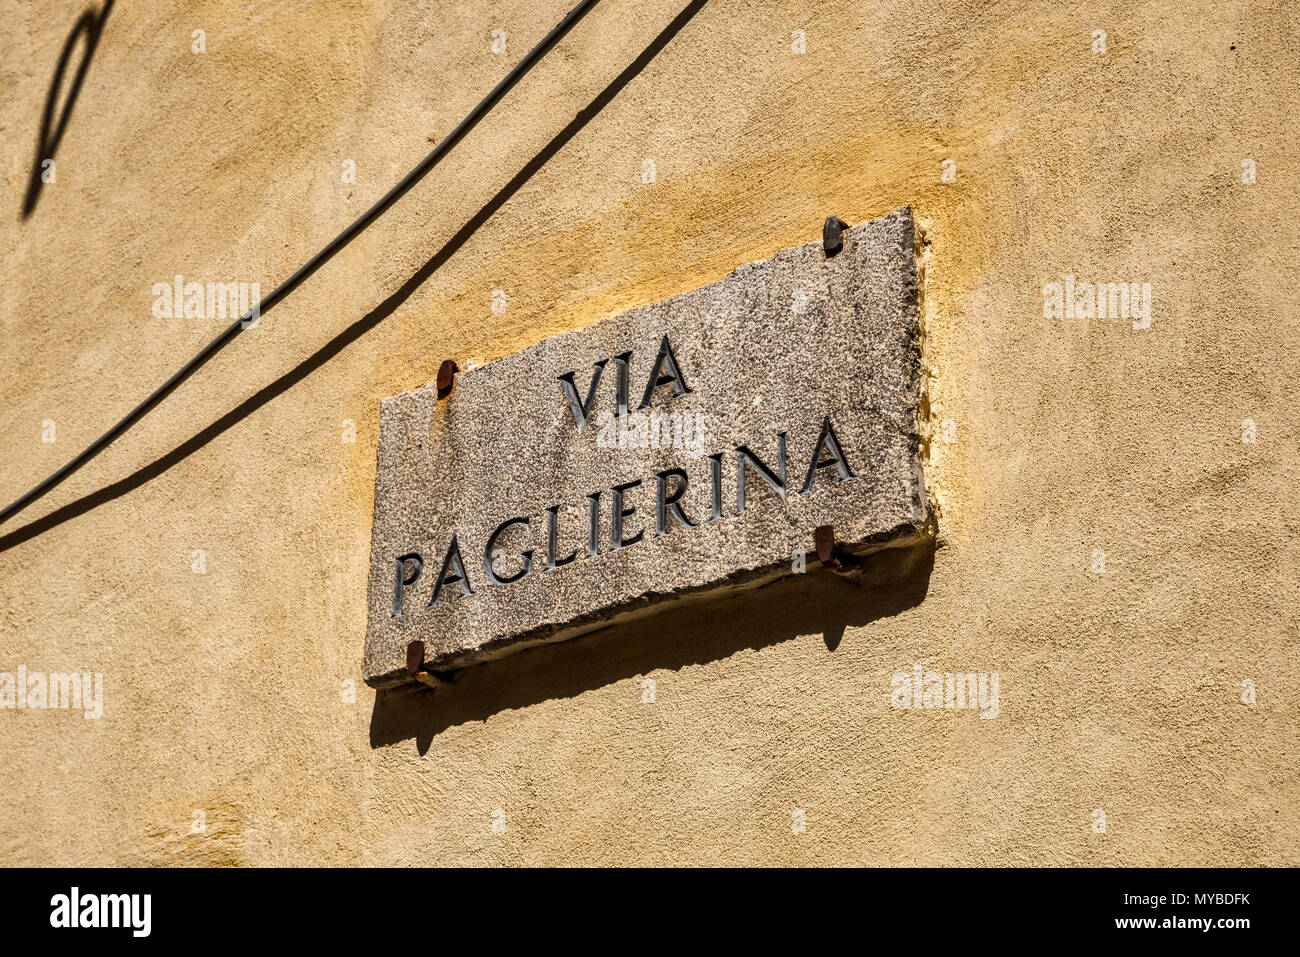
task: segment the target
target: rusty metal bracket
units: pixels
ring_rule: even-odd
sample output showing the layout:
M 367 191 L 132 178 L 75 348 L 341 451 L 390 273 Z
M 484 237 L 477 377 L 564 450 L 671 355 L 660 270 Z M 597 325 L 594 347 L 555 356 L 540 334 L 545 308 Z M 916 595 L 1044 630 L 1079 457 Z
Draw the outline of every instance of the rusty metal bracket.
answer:
M 424 653 L 425 649 L 423 641 L 415 640 L 408 644 L 407 651 L 406 668 L 415 681 L 435 690 L 450 688 L 450 683 L 425 670 L 424 665 Z
M 455 377 L 459 371 L 456 361 L 448 359 L 441 363 L 436 378 L 437 396 L 439 400 L 446 398 L 451 392 L 454 386 Z
M 861 560 L 836 544 L 833 525 L 821 525 L 814 530 L 814 546 L 819 560 L 824 567 L 843 577 L 857 577 L 861 572 Z
M 843 231 L 849 228 L 847 223 L 836 216 L 831 215 L 825 221 L 823 231 L 823 245 L 825 256 L 829 259 L 841 252 L 843 247 Z
M 836 571 L 843 567 L 834 556 L 835 543 L 833 525 L 823 525 L 816 528 L 814 535 L 814 544 L 818 558 L 822 565 Z

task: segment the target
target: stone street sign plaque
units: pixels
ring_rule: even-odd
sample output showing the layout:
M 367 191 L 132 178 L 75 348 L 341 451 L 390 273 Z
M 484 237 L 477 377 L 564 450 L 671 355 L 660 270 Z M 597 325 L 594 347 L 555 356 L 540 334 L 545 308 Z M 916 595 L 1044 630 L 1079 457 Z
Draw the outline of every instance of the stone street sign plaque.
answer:
M 553 338 L 460 375 L 452 394 L 440 402 L 435 384 L 382 402 L 363 677 L 377 688 L 409 681 L 408 645 L 421 640 L 428 672 L 464 667 L 537 643 L 569 638 L 688 596 L 767 581 L 815 564 L 814 529 L 832 524 L 837 545 L 856 554 L 919 540 L 929 529 L 917 417 L 921 380 L 915 226 L 908 207 L 845 231 L 843 251 L 828 259 L 820 242 L 784 250 L 767 260 L 742 266 L 715 284 Z

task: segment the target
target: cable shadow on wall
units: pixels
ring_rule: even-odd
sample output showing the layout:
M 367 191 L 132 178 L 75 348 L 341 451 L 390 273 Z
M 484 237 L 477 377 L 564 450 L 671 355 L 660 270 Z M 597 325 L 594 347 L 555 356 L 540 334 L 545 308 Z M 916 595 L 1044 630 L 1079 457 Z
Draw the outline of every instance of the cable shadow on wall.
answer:
M 105 23 L 116 0 L 106 0 L 102 10 L 97 15 L 91 7 L 83 13 L 67 37 L 48 91 L 36 146 L 36 153 L 20 216 L 25 221 L 34 211 L 44 184 L 45 162 L 52 161 L 69 121 L 91 61 L 95 53 Z M 82 33 L 86 36 L 86 49 L 71 83 L 69 92 L 57 122 L 53 127 L 55 106 L 69 60 Z
M 448 261 L 508 200 L 629 84 L 705 5 L 706 0 L 693 0 L 634 60 L 530 160 L 413 275 L 379 305 L 346 328 L 301 363 L 261 389 L 171 451 L 120 480 L 65 505 L 13 531 L 0 536 L 0 551 L 8 550 L 141 487 L 207 445 L 249 415 L 306 378 L 396 311 L 435 271 Z
M 888 549 L 868 556 L 861 582 L 849 582 L 820 567 L 814 558 L 805 574 L 792 576 L 756 589 L 697 601 L 572 639 L 530 649 L 451 673 L 451 687 L 434 691 L 417 685 L 377 692 L 371 721 L 370 742 L 373 749 L 415 738 L 419 753 L 424 756 L 437 734 L 467 722 L 484 721 L 500 711 L 523 708 L 553 699 L 568 699 L 609 684 L 664 669 L 674 670 L 724 659 L 744 649 L 757 649 L 813 633 L 823 635 L 815 653 L 835 653 L 849 627 L 862 627 L 917 606 L 925 599 L 934 562 L 935 543 L 931 540 L 911 548 Z

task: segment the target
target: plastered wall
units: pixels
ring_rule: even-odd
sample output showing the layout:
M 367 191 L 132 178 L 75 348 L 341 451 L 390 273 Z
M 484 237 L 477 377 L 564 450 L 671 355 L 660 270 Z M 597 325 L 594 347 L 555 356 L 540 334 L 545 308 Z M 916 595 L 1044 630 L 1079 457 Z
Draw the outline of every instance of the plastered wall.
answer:
M 0 862 L 8 864 L 1297 864 L 1297 434 L 1289 396 L 1298 372 L 1295 7 L 1278 3 L 776 2 L 603 0 L 432 175 L 96 461 L 0 530 L 0 670 L 101 672 L 105 713 L 0 709 Z M 461 673 L 452 692 L 376 696 L 360 680 L 379 400 L 430 381 L 446 357 L 466 367 L 689 288 L 817 235 L 827 214 L 858 223 L 907 203 L 924 226 L 930 484 L 941 513 L 937 549 L 876 559 L 860 586 L 816 570 L 753 594 L 685 609 Z M 108 14 L 33 210 L 23 216 L 45 105 L 64 44 L 87 5 L 9 1 L 0 6 L 0 250 L 0 497 L 9 502 L 74 455 L 217 334 L 224 320 L 154 317 L 152 287 L 173 278 L 275 285 L 401 177 L 568 9 L 567 2 L 117 2 Z M 891 677 L 922 669 L 999 674 L 999 713 L 891 707 Z M 1084 281 L 1150 283 L 1150 320 L 1044 315 L 1045 284 Z

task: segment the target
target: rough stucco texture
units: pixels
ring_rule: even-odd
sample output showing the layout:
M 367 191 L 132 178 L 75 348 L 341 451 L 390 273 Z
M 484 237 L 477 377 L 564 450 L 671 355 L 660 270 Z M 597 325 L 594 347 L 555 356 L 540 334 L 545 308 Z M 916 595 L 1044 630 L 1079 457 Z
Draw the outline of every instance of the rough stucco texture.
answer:
M 1297 11 L 1287 3 L 712 2 L 695 14 L 629 79 L 602 95 L 681 11 L 685 2 L 604 0 L 419 187 L 88 468 L 0 530 L 0 669 L 102 671 L 106 714 L 96 722 L 66 711 L 0 711 L 0 863 L 548 863 L 1297 864 L 1297 812 L 1297 432 L 1291 403 L 1297 360 Z M 360 681 L 380 399 L 428 383 L 445 357 L 465 368 L 719 278 L 738 265 L 815 238 L 829 213 L 858 223 L 908 204 L 925 231 L 923 310 L 929 405 L 928 484 L 940 516 L 936 550 L 881 553 L 858 586 L 821 572 L 463 671 L 452 690 L 376 695 Z M 20 217 L 45 100 L 62 47 L 84 3 L 8 4 L 0 23 L 0 161 L 6 212 L 0 219 L 0 496 L 9 501 L 70 458 L 211 338 L 223 321 L 153 318 L 151 287 L 179 273 L 198 281 L 259 281 L 265 293 L 407 171 L 566 10 L 568 0 L 454 3 L 118 3 L 107 20 L 34 213 Z M 1000 674 L 1000 714 L 891 708 L 890 678 L 912 668 Z M 1151 320 L 1044 318 L 1042 287 L 1065 279 L 1151 283 Z

